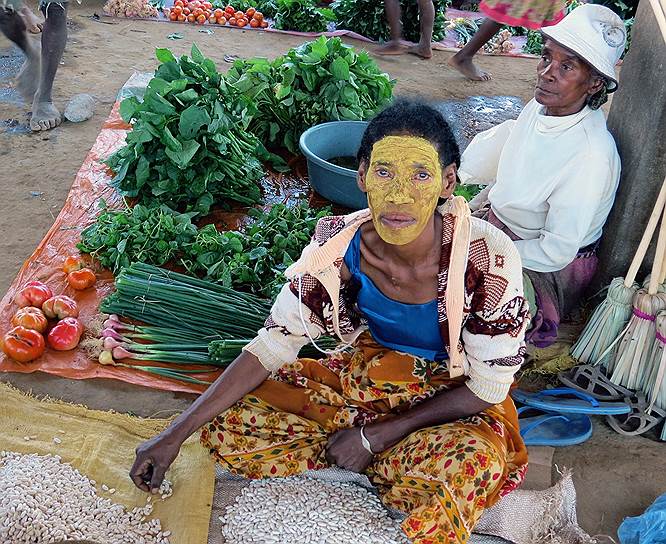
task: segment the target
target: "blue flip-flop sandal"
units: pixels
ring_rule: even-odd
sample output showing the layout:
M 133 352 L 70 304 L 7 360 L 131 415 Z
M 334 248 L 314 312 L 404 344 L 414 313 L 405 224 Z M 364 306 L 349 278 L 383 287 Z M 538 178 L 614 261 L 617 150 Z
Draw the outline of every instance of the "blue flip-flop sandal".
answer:
M 519 417 L 525 411 L 537 409 L 528 406 L 524 406 L 518 409 L 520 429 L 520 434 L 527 446 L 542 446 L 561 447 L 577 445 L 586 441 L 592 436 L 593 429 L 591 419 L 585 414 L 560 414 L 547 412 L 537 416 L 527 417 Z
M 549 412 L 555 412 L 565 414 L 611 415 L 619 415 L 631 412 L 631 406 L 625 402 L 603 402 L 584 392 L 571 388 L 555 388 L 532 393 L 517 389 L 511 392 L 513 399 L 525 405 Z

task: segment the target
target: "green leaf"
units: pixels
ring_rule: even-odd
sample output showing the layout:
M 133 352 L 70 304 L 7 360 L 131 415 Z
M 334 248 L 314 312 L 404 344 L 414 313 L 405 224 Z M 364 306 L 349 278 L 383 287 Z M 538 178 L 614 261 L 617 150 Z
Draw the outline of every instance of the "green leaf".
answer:
M 196 105 L 192 105 L 185 109 L 181 115 L 179 123 L 179 131 L 182 136 L 187 139 L 191 139 L 194 138 L 202 126 L 206 125 L 211 122 L 211 118 L 206 110 Z
M 276 97 L 278 100 L 282 100 L 282 99 L 287 97 L 291 92 L 291 87 L 287 85 L 279 84 L 278 84 L 276 88 Z
M 200 147 L 199 143 L 193 140 L 187 140 L 186 142 L 182 142 L 182 153 L 169 148 L 166 149 L 166 154 L 179 168 L 184 169 L 188 166 L 190 162 Z
M 135 174 L 137 187 L 141 187 L 148 181 L 150 172 L 150 165 L 148 160 L 143 154 L 139 159 L 136 169 Z
M 176 60 L 174 56 L 170 50 L 166 48 L 156 48 L 156 56 L 159 61 L 163 63 L 171 62 Z
M 204 56 L 197 46 L 193 43 L 191 50 L 191 57 L 194 62 L 198 64 L 200 64 L 204 62 L 205 58 Z
M 141 106 L 141 105 L 137 98 L 132 96 L 123 100 L 120 105 L 119 111 L 122 118 L 128 124 L 134 117 L 137 111 Z
M 163 130 L 162 139 L 167 147 L 167 148 L 176 152 L 182 152 L 182 145 L 180 141 L 174 137 L 169 128 L 165 126 Z
M 200 97 L 196 90 L 190 88 L 182 92 L 175 95 L 176 98 L 182 102 L 187 103 L 197 100 Z
M 345 59 L 341 57 L 337 57 L 331 64 L 330 69 L 331 73 L 337 80 L 341 80 L 345 81 L 349 80 L 350 74 L 349 65 Z

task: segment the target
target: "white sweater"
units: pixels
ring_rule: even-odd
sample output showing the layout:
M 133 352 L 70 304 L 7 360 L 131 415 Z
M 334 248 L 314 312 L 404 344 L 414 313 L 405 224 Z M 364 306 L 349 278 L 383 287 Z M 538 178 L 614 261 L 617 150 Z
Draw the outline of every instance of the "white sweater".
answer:
M 459 175 L 463 184 L 492 185 L 487 196 L 497 217 L 522 239 L 515 242 L 525 268 L 539 272 L 551 272 L 561 270 L 573 261 L 579 249 L 598 240 L 613 203 L 620 176 L 620 161 L 614 141 L 607 129 L 603 112 L 586 107 L 579 113 L 565 117 L 545 116 L 541 105 L 532 99 L 524 108 L 517 120 L 510 120 L 477 135 L 463 153 Z

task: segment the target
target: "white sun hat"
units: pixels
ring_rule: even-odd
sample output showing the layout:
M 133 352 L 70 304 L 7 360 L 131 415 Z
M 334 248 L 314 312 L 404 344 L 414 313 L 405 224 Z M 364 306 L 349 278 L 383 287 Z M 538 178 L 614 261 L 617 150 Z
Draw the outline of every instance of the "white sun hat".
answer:
M 626 40 L 626 33 L 624 24 L 621 18 L 609 8 L 594 4 L 583 4 L 574 10 L 558 23 L 552 26 L 542 28 L 541 32 L 547 37 L 573 52 L 614 83 L 609 93 L 617 89 L 617 81 L 615 73 L 615 66 L 624 51 Z

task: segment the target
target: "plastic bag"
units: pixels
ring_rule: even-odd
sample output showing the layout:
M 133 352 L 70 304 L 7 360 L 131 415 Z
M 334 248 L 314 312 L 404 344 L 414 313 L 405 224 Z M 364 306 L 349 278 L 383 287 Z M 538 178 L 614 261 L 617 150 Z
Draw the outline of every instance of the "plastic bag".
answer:
M 623 521 L 618 530 L 618 534 L 621 544 L 666 544 L 666 494 L 662 494 L 641 516 L 627 518 Z

